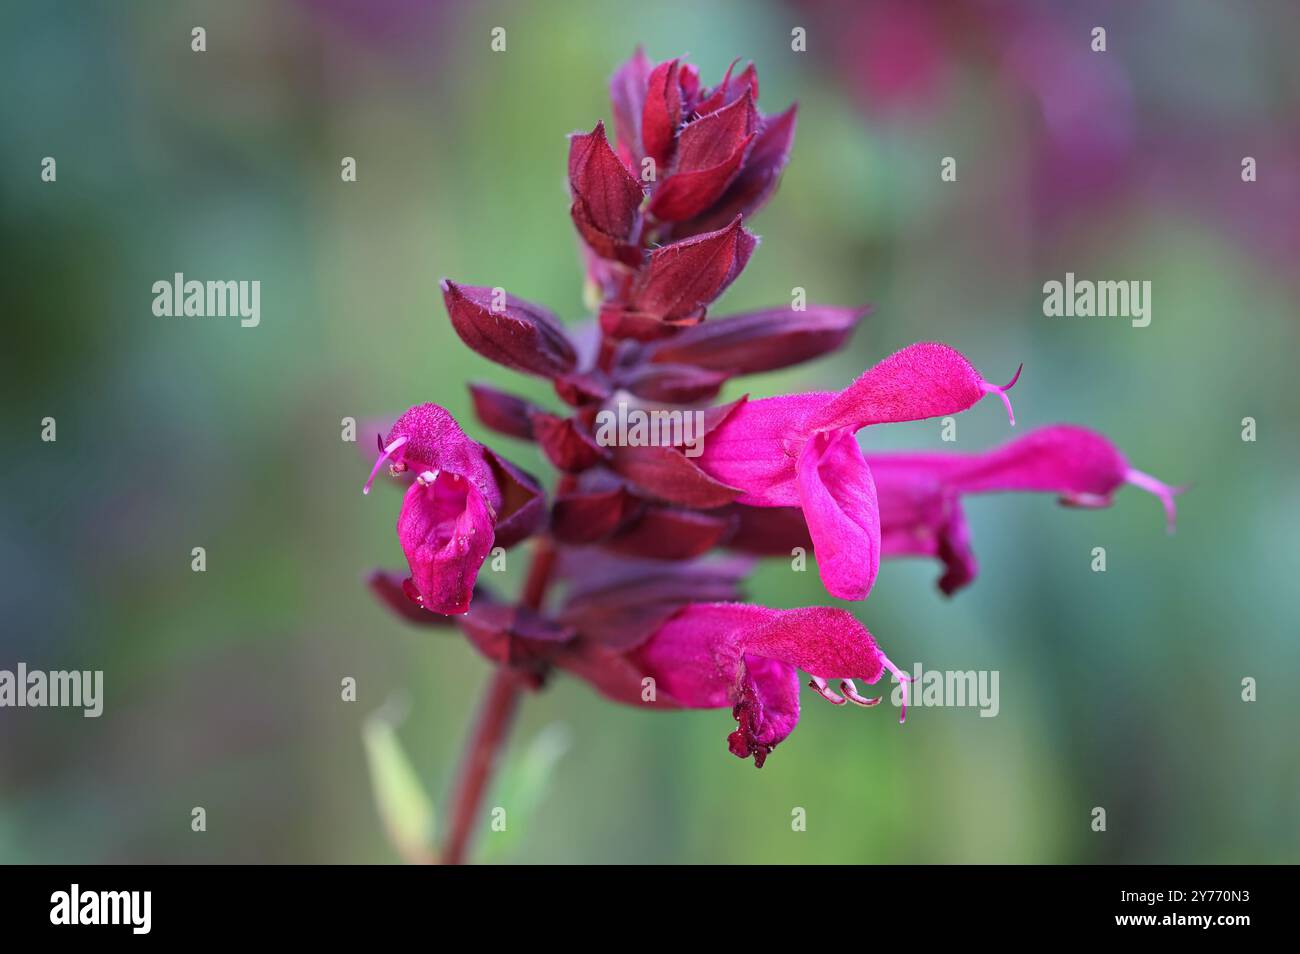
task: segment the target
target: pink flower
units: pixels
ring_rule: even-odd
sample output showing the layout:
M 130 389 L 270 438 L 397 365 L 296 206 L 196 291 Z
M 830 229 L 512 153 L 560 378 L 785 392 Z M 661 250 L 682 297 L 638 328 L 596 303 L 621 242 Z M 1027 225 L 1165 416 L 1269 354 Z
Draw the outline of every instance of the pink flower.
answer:
M 816 551 L 820 575 L 829 593 L 839 598 L 857 600 L 866 598 L 876 577 L 881 556 L 881 527 L 876 485 L 854 435 L 861 427 L 879 423 L 907 421 L 957 413 L 970 407 L 987 394 L 998 394 L 1012 413 L 1006 392 L 1017 380 L 1002 387 L 986 382 L 961 354 L 944 344 L 922 343 L 905 348 L 871 368 L 842 392 L 797 394 L 752 401 L 741 406 L 709 435 L 697 465 L 719 483 L 742 490 L 736 502 L 753 507 L 801 507 Z
M 731 752 L 742 759 L 751 756 L 760 768 L 769 753 L 793 731 L 799 716 L 800 669 L 812 677 L 811 685 L 827 700 L 842 705 L 847 700 L 863 706 L 875 706 L 881 699 L 861 696 L 854 679 L 874 685 L 886 670 L 893 672 L 905 686 L 901 722 L 906 712 L 906 678 L 877 646 L 870 633 L 847 610 L 818 607 L 783 610 L 738 603 L 688 604 L 628 656 L 634 665 L 656 681 L 656 688 L 676 704 L 689 708 L 731 708 L 739 727 L 727 738 Z M 828 689 L 828 680 L 840 680 L 843 697 Z
M 559 315 L 498 288 L 441 283 L 450 323 L 465 346 L 503 367 L 550 381 L 556 400 L 525 398 L 494 386 L 471 385 L 473 406 L 484 427 L 529 442 L 558 473 L 550 510 L 536 481 L 466 433 L 434 403 L 412 407 L 387 431 L 366 490 L 384 463 L 407 485 L 396 528 L 411 574 L 376 572 L 368 580 L 375 597 L 410 624 L 458 628 L 479 653 L 508 672 L 494 677 L 487 724 L 509 719 L 515 685 L 540 688 L 556 669 L 585 680 L 612 701 L 657 708 L 730 708 L 738 727 L 727 737 L 731 752 L 760 766 L 798 723 L 801 670 L 817 693 L 834 704 L 877 705 L 857 689 L 892 671 L 902 684 L 905 715 L 908 680 L 855 618 L 842 608 L 774 609 L 746 602 L 741 585 L 753 562 L 747 557 L 708 558 L 720 547 L 762 555 L 812 547 L 827 591 L 848 600 L 869 594 L 882 558 L 928 556 L 944 562 L 940 588 L 951 594 L 977 573 L 961 502 L 968 493 L 1045 490 L 1076 506 L 1105 506 L 1126 482 L 1159 495 L 1172 525 L 1176 490 L 1137 470 L 1103 437 L 1069 425 L 1046 428 L 985 453 L 862 454 L 856 435 L 865 426 L 956 414 L 995 393 L 1011 417 L 1010 387 L 989 383 L 960 353 L 941 343 L 914 344 L 881 361 L 842 391 L 805 393 L 709 405 L 730 379 L 812 360 L 845 345 L 867 309 L 812 305 L 802 311 L 778 307 L 704 322 L 708 311 L 746 266 L 759 241 L 744 225 L 776 187 L 794 136 L 795 109 L 770 117 L 759 112 L 756 70 L 731 68 L 713 89 L 702 86 L 695 68 L 677 59 L 654 65 L 639 51 L 612 78 L 614 144 L 602 123 L 569 139 L 570 214 L 598 300 L 586 329 L 567 330 Z M 488 593 L 476 580 L 490 552 L 536 534 L 533 558 L 516 601 Z M 677 425 L 641 435 L 608 420 L 616 412 Z
M 397 523 L 398 539 L 409 563 L 415 595 L 428 611 L 449 615 L 468 611 L 478 571 L 495 544 L 506 546 L 532 533 L 543 515 L 543 498 L 535 480 L 487 448 L 468 438 L 446 410 L 429 403 L 410 408 L 398 419 L 380 445 L 380 455 L 364 487 L 366 494 L 385 460 L 394 475 L 409 471 L 415 476 L 407 490 Z
M 876 706 L 883 698 L 862 696 L 855 680 L 874 685 L 887 670 L 902 683 L 901 723 L 906 715 L 909 678 L 882 652 L 867 629 L 845 610 L 816 607 L 782 610 L 738 602 L 740 580 L 750 570 L 750 561 L 742 559 L 662 562 L 602 556 L 579 551 L 566 558 L 570 590 L 562 607 L 548 615 L 483 598 L 455 622 L 474 646 L 493 663 L 516 667 L 540 686 L 549 667 L 558 667 L 589 683 L 611 701 L 663 710 L 682 708 L 730 708 L 738 727 L 727 737 L 730 750 L 740 758 L 754 757 L 756 768 L 794 728 L 799 716 L 800 669 L 810 675 L 810 687 L 834 705 Z M 437 626 L 442 618 L 423 611 L 410 585 L 379 571 L 369 581 L 377 597 L 403 618 L 423 626 Z M 839 693 L 829 687 L 832 680 L 839 680 Z
M 1117 490 L 1128 483 L 1153 493 L 1162 501 L 1171 533 L 1176 517 L 1175 497 L 1183 488 L 1173 488 L 1130 466 L 1123 455 L 1103 436 L 1078 426 L 1056 425 L 1037 430 L 993 450 L 977 454 L 941 453 L 898 453 L 868 454 L 866 459 L 874 478 L 881 512 L 882 556 L 930 556 L 939 558 L 946 568 L 938 586 L 949 595 L 974 580 L 977 571 L 961 502 L 962 495 L 1006 491 L 1055 492 L 1066 506 L 1107 507 Z

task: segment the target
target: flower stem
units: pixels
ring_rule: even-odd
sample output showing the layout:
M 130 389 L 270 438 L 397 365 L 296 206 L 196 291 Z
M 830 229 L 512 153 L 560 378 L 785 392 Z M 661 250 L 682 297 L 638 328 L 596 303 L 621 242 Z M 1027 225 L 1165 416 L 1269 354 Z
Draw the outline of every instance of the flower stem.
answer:
M 485 690 L 471 735 L 466 745 L 451 802 L 449 834 L 445 842 L 441 859 L 443 864 L 460 864 L 464 863 L 480 809 L 498 762 L 516 712 L 524 683 L 523 676 L 505 664 L 494 670 Z M 540 608 L 550 581 L 556 553 L 550 539 L 542 538 L 538 542 L 520 600 L 521 604 L 534 611 Z
M 557 553 L 555 546 L 549 538 L 543 537 L 538 540 L 527 579 L 524 585 L 520 600 L 521 605 L 533 611 L 540 610 L 550 582 Z
M 443 864 L 460 864 L 464 862 L 476 818 L 517 707 L 521 688 L 517 675 L 505 666 L 499 666 L 492 674 L 479 709 L 475 726 L 466 748 L 452 800 L 450 833 L 445 843 L 442 858 Z

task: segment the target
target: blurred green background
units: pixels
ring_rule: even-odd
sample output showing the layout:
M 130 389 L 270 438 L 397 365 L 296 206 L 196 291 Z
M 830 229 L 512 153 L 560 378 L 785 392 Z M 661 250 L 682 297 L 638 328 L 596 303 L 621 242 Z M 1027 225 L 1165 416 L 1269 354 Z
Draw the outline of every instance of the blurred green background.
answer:
M 916 340 L 944 339 L 999 381 L 1026 362 L 1014 396 L 1020 428 L 1067 420 L 1103 430 L 1144 471 L 1192 485 L 1171 538 L 1154 499 L 1129 489 L 1107 511 L 1066 511 L 1044 496 L 978 498 L 968 506 L 982 576 L 951 601 L 936 592 L 932 563 L 888 562 L 858 615 L 900 666 L 1000 671 L 1001 713 L 917 708 L 901 728 L 888 710 L 838 710 L 805 693 L 802 724 L 760 772 L 726 753 L 727 711 L 657 714 L 610 704 L 566 676 L 525 701 L 508 756 L 514 764 L 536 737 L 570 743 L 532 811 L 496 844 L 484 828 L 478 856 L 520 862 L 1294 862 L 1300 859 L 1299 662 L 1294 574 L 1300 565 L 1296 376 L 1300 213 L 1300 12 L 1293 3 L 664 3 L 170 2 L 9 2 L 0 6 L 4 300 L 0 667 L 104 669 L 106 711 L 0 709 L 0 861 L 394 862 L 372 797 L 360 727 L 396 691 L 410 702 L 400 741 L 440 806 L 488 667 L 459 636 L 407 628 L 372 600 L 361 581 L 372 566 L 400 567 L 392 489 L 361 497 L 367 461 L 339 436 L 342 417 L 377 418 L 429 399 L 445 405 L 480 439 L 463 383 L 485 379 L 551 403 L 545 382 L 515 379 L 460 346 L 443 314 L 437 278 L 500 286 L 580 321 L 582 283 L 565 190 L 566 133 L 608 118 L 606 78 L 639 42 L 655 60 L 688 53 L 710 82 L 737 56 L 757 62 L 765 112 L 800 101 L 799 135 L 780 193 L 752 223 L 764 243 L 713 314 L 785 303 L 797 285 L 815 302 L 877 304 L 846 351 L 816 364 L 730 385 L 729 395 L 842 386 L 879 357 Z M 1065 275 L 1153 281 L 1153 324 L 1043 318 L 1041 284 Z M 151 284 L 180 270 L 195 279 L 260 279 L 262 324 L 154 318 Z M 773 561 L 754 577 L 751 596 L 781 607 L 827 602 L 816 576 Z M 1009 437 L 1000 408 L 986 402 L 958 420 L 958 449 L 980 449 Z M 938 421 L 866 431 L 866 447 L 941 448 Z M 493 441 L 525 468 L 546 471 L 533 446 Z M 1108 27 L 1107 53 L 1087 49 L 1094 25 Z M 958 182 L 939 182 L 941 157 L 958 159 Z M 340 182 L 341 157 L 357 158 L 358 182 Z M 1090 572 L 1092 547 L 1107 547 L 1108 572 Z M 42 417 L 57 418 L 57 443 L 39 441 Z M 507 28 L 507 52 L 490 52 L 491 27 Z M 39 180 L 42 157 L 57 158 L 57 183 Z M 207 547 L 207 572 L 190 572 L 193 546 Z M 1258 158 L 1259 181 L 1240 181 L 1245 155 Z M 342 677 L 358 679 L 358 702 L 340 700 Z M 190 831 L 191 807 L 207 809 L 207 832 Z M 207 53 L 190 51 L 192 27 L 207 29 Z M 1258 679 L 1258 702 L 1241 701 L 1242 678 Z M 1107 808 L 1108 831 L 1090 830 L 1092 807 Z M 793 27 L 807 29 L 807 53 L 790 51 Z M 1258 442 L 1241 441 L 1244 416 L 1258 420 Z M 791 831 L 793 808 L 806 809 L 807 831 Z

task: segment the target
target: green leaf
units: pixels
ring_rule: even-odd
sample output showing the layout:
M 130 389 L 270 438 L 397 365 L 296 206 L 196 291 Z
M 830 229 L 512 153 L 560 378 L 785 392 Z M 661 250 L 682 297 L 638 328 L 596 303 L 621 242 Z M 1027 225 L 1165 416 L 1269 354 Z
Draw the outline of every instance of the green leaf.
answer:
M 391 701 L 369 716 L 363 725 L 362 736 L 373 790 L 379 813 L 391 843 L 404 859 L 412 863 L 432 863 L 435 859 L 436 816 L 433 802 L 427 793 L 397 736 L 396 729 L 403 717 L 395 711 L 398 707 Z
M 571 731 L 562 723 L 551 723 L 536 735 L 522 754 L 508 765 L 499 784 L 495 805 L 506 810 L 506 830 L 490 831 L 479 839 L 481 859 L 485 861 L 501 859 L 514 849 L 546 794 L 557 763 L 571 746 Z

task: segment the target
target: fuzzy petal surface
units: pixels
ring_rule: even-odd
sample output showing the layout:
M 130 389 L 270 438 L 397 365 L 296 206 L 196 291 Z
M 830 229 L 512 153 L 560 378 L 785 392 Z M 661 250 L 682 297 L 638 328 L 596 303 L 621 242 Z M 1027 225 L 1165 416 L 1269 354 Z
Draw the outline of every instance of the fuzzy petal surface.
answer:
M 477 574 L 492 547 L 494 536 L 494 519 L 482 495 L 469 480 L 443 470 L 431 481 L 413 483 L 407 492 L 397 523 L 398 538 L 410 566 L 413 582 L 426 609 L 447 615 L 463 614 L 468 611 Z
M 848 600 L 863 600 L 869 594 L 878 572 L 881 549 L 880 515 L 873 476 L 851 430 L 844 430 L 818 435 L 806 442 L 797 466 L 800 500 L 813 544 L 821 579 L 831 595 Z

